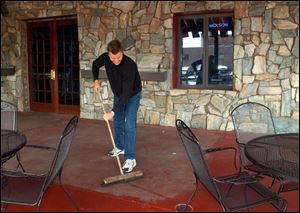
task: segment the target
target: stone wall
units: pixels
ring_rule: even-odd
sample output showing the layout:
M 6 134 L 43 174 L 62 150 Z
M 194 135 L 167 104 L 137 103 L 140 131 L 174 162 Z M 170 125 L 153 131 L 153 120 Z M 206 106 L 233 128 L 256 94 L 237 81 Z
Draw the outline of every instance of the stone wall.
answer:
M 180 118 L 192 127 L 208 129 L 232 130 L 233 126 L 229 111 L 238 104 L 249 101 L 255 101 L 266 105 L 271 108 L 278 131 L 299 131 L 299 3 L 290 1 L 253 1 L 244 2 L 222 1 L 127 1 L 123 2 L 109 1 L 42 1 L 38 2 L 28 1 L 7 1 L 8 15 L 1 18 L 1 66 L 16 66 L 16 75 L 7 77 L 1 76 L 1 98 L 16 101 L 21 110 L 29 110 L 28 95 L 26 40 L 26 19 L 58 16 L 76 14 L 78 19 L 78 26 L 80 49 L 80 70 L 90 71 L 93 60 L 106 50 L 106 44 L 114 38 L 121 40 L 126 49 L 125 53 L 136 61 L 140 71 L 157 71 L 158 65 L 168 72 L 167 80 L 162 82 L 152 81 L 143 81 L 143 94 L 139 111 L 138 122 L 148 124 L 168 126 L 174 126 L 176 118 Z M 172 25 L 174 13 L 216 10 L 233 10 L 235 15 L 234 38 L 234 91 L 187 89 L 174 89 L 171 84 L 172 78 Z M 92 78 L 81 78 L 81 111 L 80 116 L 84 118 L 100 118 L 102 114 L 99 98 L 94 99 Z M 112 94 L 108 83 L 104 79 L 102 86 L 102 98 L 107 109 L 112 105 Z

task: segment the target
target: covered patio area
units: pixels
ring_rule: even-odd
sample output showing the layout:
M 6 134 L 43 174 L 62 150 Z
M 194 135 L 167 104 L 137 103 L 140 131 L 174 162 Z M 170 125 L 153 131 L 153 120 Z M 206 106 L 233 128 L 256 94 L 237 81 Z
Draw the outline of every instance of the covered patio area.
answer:
M 112 148 L 110 137 L 106 124 L 103 120 L 94 120 L 80 118 L 75 135 L 75 140 L 71 148 L 69 156 L 65 163 L 62 178 L 63 182 L 67 187 L 81 211 L 99 212 L 104 211 L 155 211 L 162 212 L 175 211 L 175 204 L 186 202 L 193 191 L 195 186 L 195 180 L 191 166 L 175 127 L 170 127 L 147 125 L 138 125 L 137 142 L 137 166 L 134 171 L 141 170 L 144 174 L 144 178 L 124 183 L 119 183 L 103 187 L 101 183 L 104 178 L 119 175 L 119 171 L 116 160 L 107 156 L 107 152 Z M 50 146 L 55 146 L 66 124 L 72 116 L 63 114 L 32 112 L 19 112 L 18 117 L 18 128 L 26 135 L 28 144 L 44 144 Z M 202 144 L 206 148 L 217 146 L 236 146 L 234 132 L 210 131 L 199 129 L 192 129 Z M 66 196 L 57 184 L 54 184 L 46 194 L 41 206 L 41 211 L 75 211 Z M 192 204 L 193 211 L 222 211 L 221 207 L 202 185 Z M 33 156 L 25 148 L 21 152 L 22 160 L 27 168 L 45 167 L 50 162 L 45 155 Z M 288 211 L 299 211 L 299 191 L 281 193 L 281 195 L 288 200 Z M 220 155 L 208 160 L 213 164 L 214 172 L 219 172 L 231 166 L 227 156 Z M 7 211 L 33 211 L 32 207 L 21 207 L 9 204 Z M 254 211 L 273 211 L 273 209 L 264 206 L 252 210 Z M 14 162 L 9 162 L 7 166 L 14 166 Z M 120 159 L 123 163 L 123 155 Z

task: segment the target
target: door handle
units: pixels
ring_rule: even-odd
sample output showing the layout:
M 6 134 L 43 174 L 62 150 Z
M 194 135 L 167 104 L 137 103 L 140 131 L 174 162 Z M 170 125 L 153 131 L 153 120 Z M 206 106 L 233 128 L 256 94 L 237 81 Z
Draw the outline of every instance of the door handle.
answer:
M 55 80 L 56 79 L 55 74 L 55 69 L 51 69 L 50 75 L 50 79 L 53 80 Z

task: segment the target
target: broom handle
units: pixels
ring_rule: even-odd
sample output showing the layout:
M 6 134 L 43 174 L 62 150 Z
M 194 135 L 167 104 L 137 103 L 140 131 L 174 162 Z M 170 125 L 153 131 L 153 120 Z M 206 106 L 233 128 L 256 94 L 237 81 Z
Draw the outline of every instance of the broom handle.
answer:
M 114 150 L 116 147 L 112 134 L 112 133 L 109 122 L 110 121 L 106 120 L 107 125 L 109 130 L 112 143 Z M 121 174 L 124 175 L 123 171 L 121 167 L 121 163 L 118 154 L 116 157 L 118 163 L 119 169 Z
M 114 149 L 116 149 L 116 147 L 114 139 L 112 133 L 109 122 L 107 119 L 106 122 L 110 135 L 112 143 Z M 119 156 L 117 155 L 116 157 L 118 164 L 119 169 L 121 174 L 124 175 L 123 171 L 121 167 L 121 164 Z M 106 113 L 103 103 L 103 102 L 100 92 L 99 93 L 99 97 L 101 102 L 102 108 L 104 113 Z

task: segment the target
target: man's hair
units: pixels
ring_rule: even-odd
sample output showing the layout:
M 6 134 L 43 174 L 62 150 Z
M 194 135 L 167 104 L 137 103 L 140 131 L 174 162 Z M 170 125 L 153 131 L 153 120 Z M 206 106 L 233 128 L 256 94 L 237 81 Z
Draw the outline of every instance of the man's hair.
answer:
M 115 55 L 116 54 L 121 51 L 123 51 L 123 48 L 121 42 L 118 40 L 113 40 L 110 42 L 109 43 L 107 47 L 107 51 L 110 52 Z

